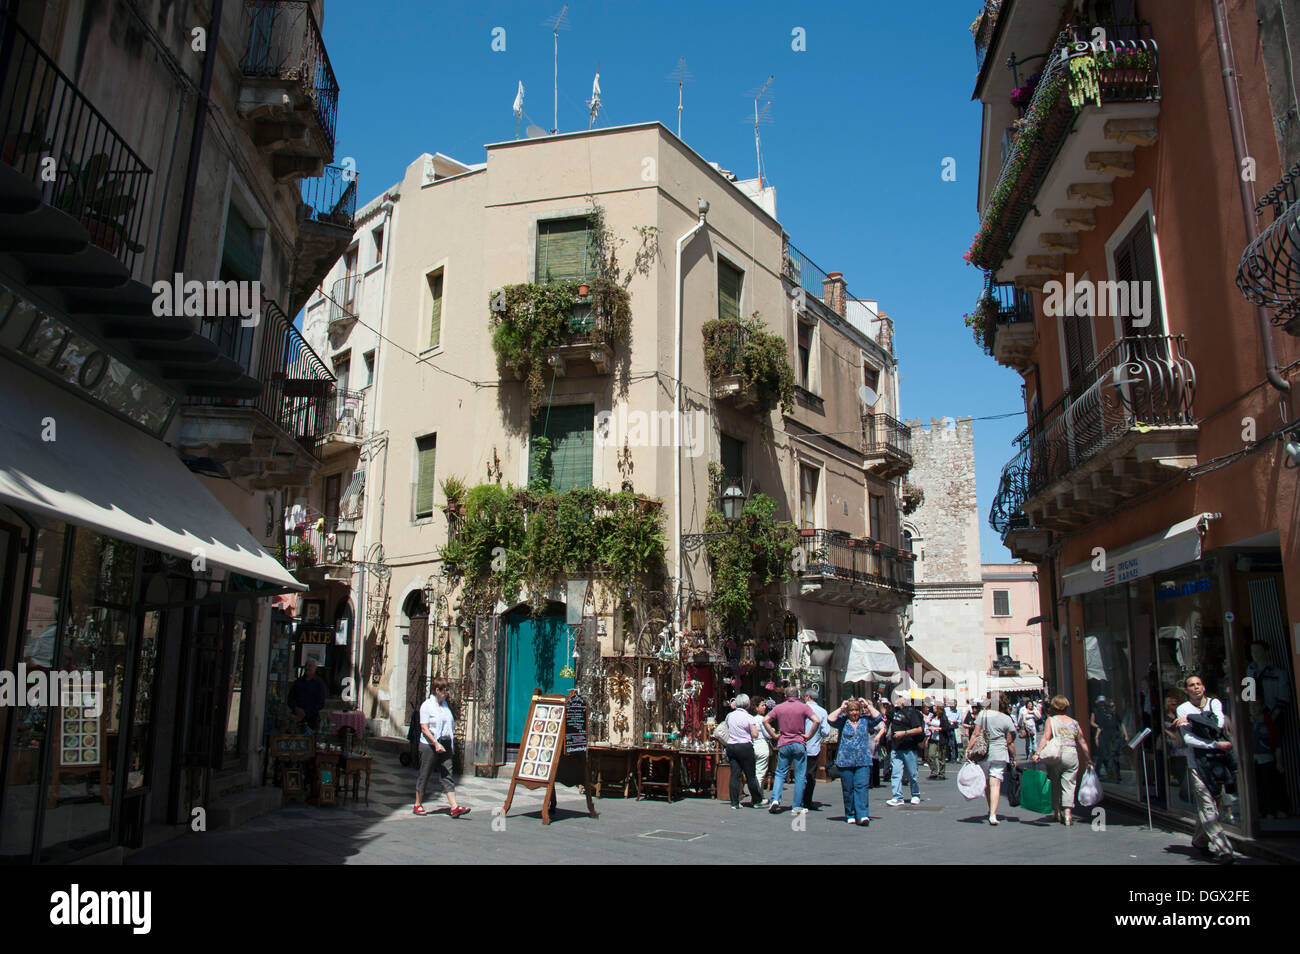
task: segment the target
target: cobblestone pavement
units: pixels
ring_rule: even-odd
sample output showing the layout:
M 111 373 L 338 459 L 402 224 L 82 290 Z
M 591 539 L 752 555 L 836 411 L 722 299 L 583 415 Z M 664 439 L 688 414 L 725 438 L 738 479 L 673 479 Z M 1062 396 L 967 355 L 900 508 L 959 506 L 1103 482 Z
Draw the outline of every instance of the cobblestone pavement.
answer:
M 328 808 L 294 804 L 234 829 L 192 833 L 129 855 L 126 864 L 279 864 L 510 863 L 679 864 L 724 863 L 781 853 L 783 860 L 828 863 L 888 863 L 1015 864 L 1032 861 L 1079 865 L 1138 864 L 1205 865 L 1186 833 L 1142 830 L 1145 822 L 1112 810 L 1096 828 L 1082 817 L 1069 830 L 1042 817 L 1002 804 L 999 827 L 987 825 L 984 801 L 968 802 L 957 792 L 953 765 L 945 782 L 922 780 L 920 806 L 887 807 L 888 786 L 870 790 L 872 824 L 867 829 L 845 825 L 839 781 L 818 783 L 816 794 L 821 809 L 801 816 L 751 809 L 731 810 L 727 802 L 704 798 L 662 799 L 607 798 L 596 801 L 599 819 L 588 818 L 579 789 L 558 788 L 558 808 L 549 827 L 541 823 L 542 794 L 518 788 L 508 818 L 498 817 L 509 785 L 506 779 L 462 778 L 457 797 L 474 811 L 461 819 L 451 819 L 441 798 L 425 799 L 433 815 L 421 817 L 412 813 L 415 770 L 400 767 L 395 756 L 378 756 L 372 777 L 369 806 L 354 803 Z

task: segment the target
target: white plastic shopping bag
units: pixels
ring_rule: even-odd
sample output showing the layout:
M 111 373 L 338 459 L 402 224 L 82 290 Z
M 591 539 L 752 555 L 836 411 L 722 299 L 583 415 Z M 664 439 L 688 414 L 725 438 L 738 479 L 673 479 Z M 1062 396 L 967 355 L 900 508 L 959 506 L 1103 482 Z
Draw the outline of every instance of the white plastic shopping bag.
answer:
M 1085 807 L 1094 807 L 1102 801 L 1102 789 L 1096 771 L 1090 766 L 1085 772 L 1078 786 L 1076 799 L 1079 804 Z
M 967 761 L 960 770 L 957 778 L 957 782 L 960 793 L 966 798 L 971 800 L 979 798 L 984 794 L 986 782 L 984 773 L 978 764 Z

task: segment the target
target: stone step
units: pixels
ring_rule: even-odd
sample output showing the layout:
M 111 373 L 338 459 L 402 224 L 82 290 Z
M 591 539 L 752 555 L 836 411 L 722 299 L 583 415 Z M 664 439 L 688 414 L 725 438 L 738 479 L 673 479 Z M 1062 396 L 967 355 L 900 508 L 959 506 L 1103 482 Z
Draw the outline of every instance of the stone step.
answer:
M 279 788 L 268 786 L 241 792 L 215 801 L 207 807 L 207 824 L 209 829 L 232 828 L 239 826 L 256 817 L 278 810 L 282 802 L 282 793 Z

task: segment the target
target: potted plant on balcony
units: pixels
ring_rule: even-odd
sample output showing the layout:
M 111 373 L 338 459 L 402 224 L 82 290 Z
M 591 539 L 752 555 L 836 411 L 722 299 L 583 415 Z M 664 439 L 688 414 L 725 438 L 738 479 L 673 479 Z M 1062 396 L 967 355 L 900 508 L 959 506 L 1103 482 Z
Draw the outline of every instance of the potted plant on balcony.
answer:
M 136 203 L 136 197 L 126 193 L 129 186 L 126 175 L 110 171 L 108 155 L 100 153 L 90 157 L 81 167 L 65 156 L 64 164 L 68 171 L 64 175 L 65 184 L 56 201 L 57 207 L 78 219 L 88 230 L 92 243 L 115 255 L 124 244 L 132 252 L 142 252 L 143 246 L 130 240 L 127 236 L 130 214 Z
M 302 540 L 292 546 L 292 552 L 298 567 L 303 569 L 311 567 L 315 565 L 317 557 L 316 551 L 313 545 L 307 540 Z
M 464 481 L 460 478 L 453 475 L 444 478 L 441 484 L 446 500 L 445 511 L 449 517 L 453 515 L 463 515 L 464 511 L 463 497 L 467 488 Z

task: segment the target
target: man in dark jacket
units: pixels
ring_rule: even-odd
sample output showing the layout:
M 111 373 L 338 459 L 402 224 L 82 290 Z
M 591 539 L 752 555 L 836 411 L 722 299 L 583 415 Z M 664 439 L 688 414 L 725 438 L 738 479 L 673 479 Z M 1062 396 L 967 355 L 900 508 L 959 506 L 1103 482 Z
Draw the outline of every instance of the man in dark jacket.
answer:
M 310 658 L 305 662 L 303 675 L 293 683 L 287 699 L 288 706 L 297 719 L 305 719 L 306 723 L 313 731 L 319 727 L 319 714 L 326 702 L 327 690 L 325 683 L 316 673 L 317 665 L 316 660 Z
M 897 690 L 894 696 L 894 704 L 887 732 L 890 740 L 891 758 L 891 785 L 892 797 L 885 804 L 895 807 L 903 805 L 902 788 L 905 769 L 910 781 L 910 804 L 920 804 L 917 765 L 917 750 L 924 740 L 924 720 L 920 709 L 912 705 L 909 694 L 906 690 Z

